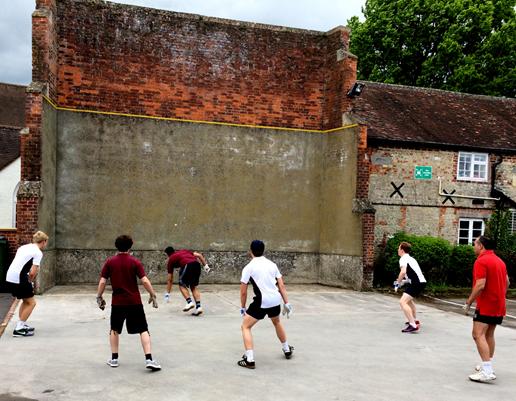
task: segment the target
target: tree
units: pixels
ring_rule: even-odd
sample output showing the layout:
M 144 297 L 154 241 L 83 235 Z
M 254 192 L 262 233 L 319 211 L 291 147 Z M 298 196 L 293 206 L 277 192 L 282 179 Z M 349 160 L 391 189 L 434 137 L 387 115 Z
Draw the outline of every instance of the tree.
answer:
M 471 93 L 512 97 L 516 97 L 516 0 L 367 0 L 363 11 L 366 20 L 362 23 L 356 16 L 347 21 L 351 29 L 350 51 L 358 56 L 358 77 L 365 80 L 406 85 L 429 87 Z

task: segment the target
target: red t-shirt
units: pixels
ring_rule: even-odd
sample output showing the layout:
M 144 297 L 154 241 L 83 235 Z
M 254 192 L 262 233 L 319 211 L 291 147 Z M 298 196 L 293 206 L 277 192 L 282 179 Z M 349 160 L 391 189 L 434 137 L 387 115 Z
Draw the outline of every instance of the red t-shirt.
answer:
M 126 253 L 121 253 L 107 259 L 104 265 L 100 276 L 110 280 L 113 292 L 112 299 L 112 305 L 137 305 L 142 304 L 141 298 L 138 286 L 137 278 L 142 278 L 146 276 L 142 263 L 136 258 Z
M 172 273 L 173 268 L 183 267 L 188 264 L 194 262 L 198 261 L 191 250 L 177 250 L 169 257 L 167 265 L 168 273 Z
M 479 255 L 474 264 L 473 273 L 473 287 L 475 284 L 476 280 L 485 278 L 486 282 L 485 287 L 476 300 L 476 307 L 481 315 L 490 316 L 505 316 L 506 312 L 506 299 L 505 299 L 507 287 L 507 272 L 505 263 L 491 250 L 485 250 Z

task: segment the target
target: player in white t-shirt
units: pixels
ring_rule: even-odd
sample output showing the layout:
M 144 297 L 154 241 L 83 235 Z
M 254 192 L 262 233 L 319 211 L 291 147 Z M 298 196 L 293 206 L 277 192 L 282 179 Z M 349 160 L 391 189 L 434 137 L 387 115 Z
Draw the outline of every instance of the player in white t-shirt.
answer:
M 395 284 L 400 283 L 407 282 L 409 283 L 404 292 L 400 300 L 400 306 L 407 319 L 407 326 L 401 331 L 404 333 L 416 333 L 419 331 L 420 323 L 416 318 L 416 306 L 414 302 L 414 298 L 420 295 L 423 291 L 426 285 L 426 280 L 418 263 L 410 254 L 411 248 L 411 244 L 407 242 L 401 242 L 398 249 L 398 256 L 400 256 L 399 265 L 400 263 L 400 272 Z
M 288 344 L 285 330 L 280 320 L 281 304 L 282 299 L 284 303 L 283 313 L 289 317 L 292 311 L 292 307 L 288 302 L 287 292 L 281 275 L 276 264 L 263 256 L 265 245 L 261 240 L 253 240 L 250 247 L 250 255 L 252 259 L 244 268 L 242 272 L 240 293 L 241 303 L 240 312 L 243 318 L 243 322 L 241 326 L 245 350 L 242 360 L 238 361 L 238 365 L 250 369 L 255 369 L 255 364 L 253 346 L 252 327 L 266 316 L 270 318 L 275 328 L 277 336 L 282 345 L 282 349 L 286 359 L 291 359 L 294 348 Z M 246 310 L 247 290 L 249 282 L 253 287 L 255 296 L 252 302 Z
M 13 337 L 25 337 L 34 335 L 34 328 L 28 326 L 26 322 L 30 316 L 36 304 L 34 297 L 34 285 L 43 255 L 42 251 L 47 245 L 48 241 L 48 237 L 43 231 L 38 231 L 33 236 L 33 243 L 24 245 L 19 247 L 6 275 L 6 281 L 13 296 L 19 299 L 22 299 L 22 303 L 19 308 L 19 319 L 13 332 Z

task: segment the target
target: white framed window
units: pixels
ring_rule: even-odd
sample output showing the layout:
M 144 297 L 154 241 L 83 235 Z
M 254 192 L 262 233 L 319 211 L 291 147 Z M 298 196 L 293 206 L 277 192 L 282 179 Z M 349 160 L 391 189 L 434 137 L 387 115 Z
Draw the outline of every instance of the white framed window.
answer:
M 481 235 L 483 235 L 485 226 L 483 219 L 461 218 L 459 221 L 458 240 L 458 244 L 467 244 L 472 245 L 474 240 Z
M 483 181 L 487 181 L 488 177 L 488 153 L 459 152 L 457 174 L 457 180 Z
M 512 209 L 514 210 L 510 210 L 509 221 L 509 230 L 511 234 L 516 234 L 516 210 Z

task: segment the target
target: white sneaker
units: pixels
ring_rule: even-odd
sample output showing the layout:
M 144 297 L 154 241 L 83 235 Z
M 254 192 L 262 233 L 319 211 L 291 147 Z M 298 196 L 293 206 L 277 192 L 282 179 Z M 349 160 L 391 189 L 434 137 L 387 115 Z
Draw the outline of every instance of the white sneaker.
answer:
M 198 307 L 200 308 L 196 308 L 196 309 L 192 314 L 192 315 L 197 316 L 201 315 L 203 312 L 203 311 L 202 307 Z
M 182 312 L 187 312 L 194 308 L 195 306 L 196 305 L 192 302 L 190 302 L 186 303 L 186 304 L 182 310 L 184 311 Z
M 476 382 L 480 382 L 484 383 L 492 381 L 496 379 L 496 376 L 493 374 L 489 374 L 485 373 L 482 369 L 480 371 L 469 376 L 469 379 Z
M 152 370 L 152 371 L 156 371 L 161 370 L 161 366 L 158 361 L 148 359 L 147 361 L 146 359 L 146 368 Z
M 107 365 L 111 366 L 111 367 L 115 368 L 119 366 L 118 359 L 111 359 L 107 361 Z
M 478 364 L 480 365 L 476 365 L 475 367 L 475 371 L 477 372 L 480 372 L 482 369 L 482 365 Z M 493 371 L 493 376 L 495 373 L 493 369 Z

